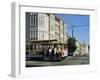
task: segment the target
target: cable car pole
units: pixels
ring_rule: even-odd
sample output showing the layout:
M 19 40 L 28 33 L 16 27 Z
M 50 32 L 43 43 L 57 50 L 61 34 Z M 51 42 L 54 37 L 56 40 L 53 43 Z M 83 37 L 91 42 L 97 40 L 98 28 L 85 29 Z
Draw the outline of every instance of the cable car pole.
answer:
M 74 28 L 73 30 L 74 26 L 70 26 L 72 27 L 72 39 L 74 36 Z

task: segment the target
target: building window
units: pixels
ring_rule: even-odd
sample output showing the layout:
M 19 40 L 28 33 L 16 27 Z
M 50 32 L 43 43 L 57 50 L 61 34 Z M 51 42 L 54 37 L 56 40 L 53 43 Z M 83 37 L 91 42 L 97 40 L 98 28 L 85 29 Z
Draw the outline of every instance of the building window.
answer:
M 37 26 L 38 18 L 37 20 L 38 16 L 37 18 L 38 14 L 36 13 L 32 13 L 30 16 L 30 27 L 37 27 Z

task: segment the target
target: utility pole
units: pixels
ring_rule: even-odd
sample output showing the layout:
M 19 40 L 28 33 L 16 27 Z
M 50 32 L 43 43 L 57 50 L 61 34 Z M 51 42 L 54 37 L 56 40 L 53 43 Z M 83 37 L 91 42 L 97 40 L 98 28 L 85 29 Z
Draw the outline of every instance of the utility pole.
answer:
M 74 31 L 72 27 L 72 39 L 74 35 Z
M 72 39 L 74 36 L 74 29 L 73 28 L 76 26 L 70 26 L 72 27 Z

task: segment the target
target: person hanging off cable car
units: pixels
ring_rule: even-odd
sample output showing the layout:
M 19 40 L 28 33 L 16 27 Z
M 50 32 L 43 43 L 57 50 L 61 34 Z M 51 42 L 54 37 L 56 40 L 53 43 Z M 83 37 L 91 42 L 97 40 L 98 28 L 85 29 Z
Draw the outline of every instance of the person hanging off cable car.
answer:
M 69 55 L 67 55 L 68 53 L 67 48 L 64 48 L 60 46 L 55 46 L 51 48 L 50 46 L 49 48 L 45 47 L 43 49 L 43 59 L 46 60 L 61 60 L 65 59 L 65 57 Z

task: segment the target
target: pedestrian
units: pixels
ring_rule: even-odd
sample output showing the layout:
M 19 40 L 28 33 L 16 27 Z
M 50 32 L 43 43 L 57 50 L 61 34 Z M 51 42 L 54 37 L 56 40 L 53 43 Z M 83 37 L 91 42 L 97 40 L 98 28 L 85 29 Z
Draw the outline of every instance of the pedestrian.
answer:
M 51 59 L 55 59 L 56 57 L 56 46 L 54 46 L 54 48 L 52 50 L 51 55 Z
M 56 56 L 57 59 L 59 59 L 59 47 L 57 47 Z

